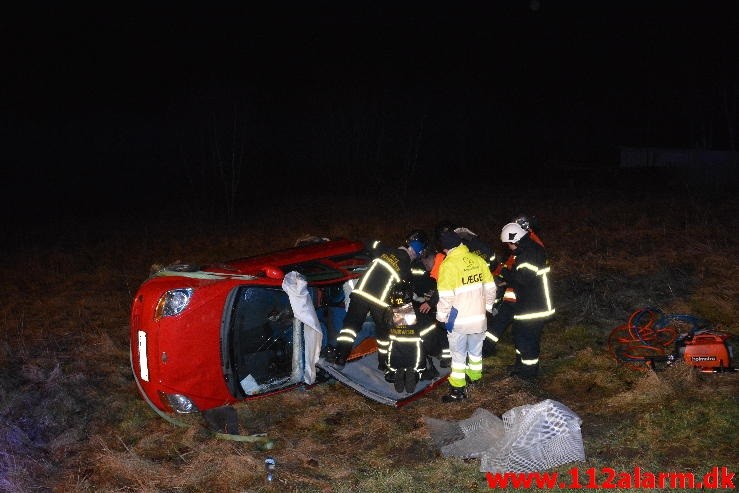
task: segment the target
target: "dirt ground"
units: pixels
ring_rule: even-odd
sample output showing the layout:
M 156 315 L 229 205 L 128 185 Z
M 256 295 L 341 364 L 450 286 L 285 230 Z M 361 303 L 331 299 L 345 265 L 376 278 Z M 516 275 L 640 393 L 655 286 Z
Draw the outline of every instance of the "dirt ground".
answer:
M 440 458 L 424 424 L 424 417 L 451 420 L 462 419 L 481 407 L 499 415 L 512 408 L 550 398 L 564 402 L 583 419 L 583 435 L 590 463 L 628 462 L 644 456 L 642 437 L 633 427 L 653 433 L 662 425 L 659 409 L 672 400 L 705 402 L 705 409 L 737 402 L 739 387 L 736 374 L 704 375 L 682 364 L 654 373 L 620 367 L 608 352 L 608 333 L 638 308 L 654 306 L 668 313 L 690 313 L 710 320 L 723 330 L 739 335 L 736 301 L 739 297 L 736 199 L 722 202 L 669 200 L 635 202 L 626 196 L 603 202 L 580 198 L 563 205 L 554 199 L 537 205 L 552 263 L 557 316 L 548 326 L 543 339 L 542 375 L 535 384 L 507 376 L 505 367 L 513 358 L 510 336 L 504 338 L 497 355 L 485 360 L 485 377 L 461 406 L 453 408 L 440 405 L 441 388 L 399 411 L 370 401 L 336 383 L 326 383 L 237 406 L 241 433 L 266 433 L 273 442 L 281 480 L 296 490 L 330 491 L 332 485 L 361 487 L 363 477 L 382 485 L 375 471 L 391 468 L 412 471 L 433 464 L 418 481 L 432 483 L 451 474 L 450 467 L 474 472 L 475 464 L 450 465 Z M 200 426 L 183 429 L 171 426 L 152 412 L 137 394 L 128 359 L 128 316 L 132 295 L 154 262 L 228 258 L 263 251 L 274 242 L 274 230 L 255 241 L 254 228 L 231 227 L 217 234 L 206 226 L 168 236 L 146 231 L 62 235 L 44 245 L 28 232 L 2 260 L 4 273 L 0 362 L 0 491 L 175 491 L 240 490 L 263 482 L 263 457 L 266 451 L 253 444 L 215 440 Z M 331 236 L 371 237 L 383 228 L 381 218 L 360 229 L 351 218 L 304 219 L 297 226 L 288 211 L 272 225 L 283 221 L 282 247 L 302 229 Z M 711 460 L 694 451 L 696 438 L 677 431 L 673 447 L 665 445 L 647 459 L 663 467 L 701 466 Z M 476 218 L 480 227 L 498 228 L 503 219 L 462 211 L 456 215 Z M 386 236 L 399 236 L 406 226 L 404 222 Z M 716 456 L 725 463 L 737 457 Z M 451 211 L 436 211 L 436 220 Z M 624 441 L 633 434 L 633 447 Z M 479 488 L 479 477 L 469 484 Z M 690 450 L 695 464 L 685 457 Z

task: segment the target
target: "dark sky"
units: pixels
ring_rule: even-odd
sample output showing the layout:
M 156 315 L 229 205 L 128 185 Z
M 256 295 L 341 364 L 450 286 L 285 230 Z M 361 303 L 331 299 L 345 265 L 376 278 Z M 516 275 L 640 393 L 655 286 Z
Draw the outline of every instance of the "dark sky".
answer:
M 82 197 L 83 208 L 96 204 L 171 201 L 183 195 L 204 199 L 225 182 L 218 169 L 242 171 L 238 192 L 270 186 L 290 190 L 303 187 L 310 177 L 336 181 L 340 175 L 350 187 L 376 176 L 455 169 L 475 172 L 486 182 L 511 170 L 544 169 L 554 163 L 575 163 L 597 167 L 616 165 L 619 146 L 731 148 L 730 121 L 736 118 L 739 1 L 591 2 L 508 0 L 464 2 L 262 2 L 274 7 L 255 7 L 250 3 L 122 3 L 79 6 L 32 4 L 0 18 L 4 56 L 1 97 L 5 200 L 28 201 L 27 210 L 62 209 Z M 733 114 L 724 112 L 733 100 Z

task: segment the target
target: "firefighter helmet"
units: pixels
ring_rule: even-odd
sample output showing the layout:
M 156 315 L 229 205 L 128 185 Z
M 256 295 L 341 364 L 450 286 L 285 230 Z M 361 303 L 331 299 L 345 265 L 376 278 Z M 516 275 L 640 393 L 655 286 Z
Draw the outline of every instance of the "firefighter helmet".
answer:
M 449 221 L 443 221 L 438 223 L 435 227 L 434 232 L 435 238 L 437 241 L 440 239 L 441 235 L 444 231 L 448 231 L 452 232 L 456 229 L 456 225 Z
M 512 243 L 516 244 L 528 233 L 521 225 L 516 222 L 512 222 L 507 224 L 502 228 L 501 235 L 501 241 L 505 243 Z
M 449 221 L 441 221 L 435 226 L 434 231 L 434 236 L 435 248 L 439 251 L 443 250 L 441 243 L 441 237 L 444 232 L 454 232 L 456 225 Z
M 420 230 L 413 230 L 407 237 L 405 241 L 405 246 L 411 248 L 415 252 L 417 256 L 421 257 L 426 249 L 427 249 L 429 241 L 428 242 L 428 237 L 424 231 Z
M 412 302 L 413 298 L 413 291 L 409 282 L 405 281 L 398 281 L 392 288 L 390 292 L 390 297 L 389 301 L 391 306 L 399 307 Z

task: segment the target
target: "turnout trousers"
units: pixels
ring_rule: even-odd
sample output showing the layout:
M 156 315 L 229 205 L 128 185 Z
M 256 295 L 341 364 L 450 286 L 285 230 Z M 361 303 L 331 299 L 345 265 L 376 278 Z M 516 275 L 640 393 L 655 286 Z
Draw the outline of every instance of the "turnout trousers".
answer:
M 388 333 L 389 328 L 385 324 L 383 315 L 386 308 L 370 301 L 360 295 L 350 294 L 350 301 L 344 321 L 343 327 L 337 338 L 337 354 L 346 358 L 351 351 L 357 336 L 361 330 L 369 312 L 375 324 L 375 334 L 377 342 L 378 356 L 378 364 L 383 367 L 387 365 L 387 359 L 389 342 Z
M 510 303 L 502 302 L 497 315 L 490 322 L 488 329 L 496 343 L 510 324 L 516 353 L 516 360 L 514 366 L 514 371 L 528 376 L 537 376 L 540 351 L 540 342 L 543 329 L 547 319 L 515 320 L 513 308 Z

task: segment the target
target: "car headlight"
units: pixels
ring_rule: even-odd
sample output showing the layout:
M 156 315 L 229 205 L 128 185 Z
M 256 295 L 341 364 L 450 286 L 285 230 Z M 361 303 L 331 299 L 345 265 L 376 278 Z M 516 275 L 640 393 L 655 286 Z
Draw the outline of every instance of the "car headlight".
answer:
M 155 320 L 159 320 L 164 317 L 173 316 L 179 314 L 186 308 L 190 301 L 193 292 L 193 288 L 179 288 L 181 289 L 168 290 L 159 300 L 155 312 Z
M 169 406 L 174 411 L 181 414 L 186 414 L 199 412 L 198 408 L 194 404 L 187 396 L 180 394 L 167 394 L 160 391 L 159 394 L 160 398 L 164 404 Z

